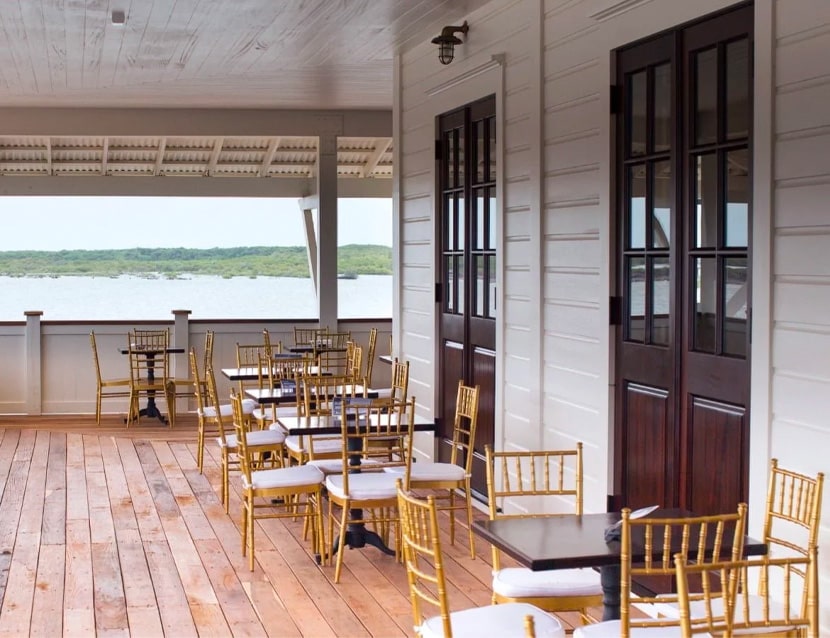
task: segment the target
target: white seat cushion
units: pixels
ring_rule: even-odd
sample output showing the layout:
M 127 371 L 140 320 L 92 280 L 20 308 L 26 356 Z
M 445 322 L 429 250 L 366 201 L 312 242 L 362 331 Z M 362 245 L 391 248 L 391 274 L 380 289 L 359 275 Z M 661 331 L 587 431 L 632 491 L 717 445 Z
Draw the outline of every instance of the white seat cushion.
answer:
M 349 498 L 356 500 L 385 499 L 396 499 L 396 477 L 392 474 L 381 472 L 370 472 L 372 473 L 350 474 L 349 479 Z M 326 477 L 326 486 L 329 493 L 333 498 L 346 498 L 343 486 L 343 474 L 337 474 Z
M 534 621 L 535 635 L 540 638 L 565 638 L 565 630 L 561 623 L 553 616 L 532 605 L 524 603 L 508 603 L 474 608 L 451 613 L 450 619 L 453 638 L 479 638 L 492 636 L 502 638 L 521 637 L 525 636 L 524 625 L 524 617 L 532 614 Z M 424 638 L 436 638 L 444 636 L 441 616 L 436 616 L 426 620 L 415 632 Z
M 283 468 L 279 468 L 252 472 L 250 486 L 248 483 L 246 477 L 242 474 L 242 482 L 245 489 L 252 487 L 256 489 L 283 488 L 319 484 L 323 482 L 324 476 L 317 468 L 306 465 Z
M 602 595 L 602 590 L 599 573 L 591 568 L 538 571 L 532 571 L 526 568 L 505 568 L 495 573 L 493 579 L 493 591 L 503 596 L 514 598 L 572 596 L 583 596 Z
M 247 433 L 246 439 L 248 446 L 277 445 L 285 442 L 285 434 L 278 430 L 258 430 Z M 235 448 L 239 445 L 235 434 L 225 436 L 226 445 L 230 448 Z M 222 444 L 221 439 L 217 438 L 217 443 L 221 448 Z
M 466 475 L 465 469 L 457 465 L 448 463 L 416 462 L 411 465 L 410 481 L 463 481 Z M 387 470 L 391 473 L 402 474 L 407 470 L 403 467 L 394 467 Z
M 617 638 L 621 635 L 621 625 L 619 620 L 614 620 L 581 626 L 575 629 L 573 634 L 573 638 Z M 682 638 L 681 630 L 679 626 L 658 626 L 653 628 L 645 627 L 632 627 L 630 633 L 630 638 Z
M 286 407 L 278 407 L 275 412 L 270 407 L 254 409 L 251 415 L 255 420 L 260 421 L 272 420 L 274 417 L 279 418 L 281 417 L 296 416 L 296 407 Z
M 764 617 L 765 598 L 757 595 L 749 595 L 747 598 L 749 606 L 749 621 L 761 621 Z M 653 607 L 654 611 L 661 616 L 668 618 L 679 618 L 679 605 L 675 602 L 655 603 Z M 785 616 L 784 604 L 771 600 L 769 604 L 768 618 L 773 619 L 781 619 Z M 706 616 L 705 602 L 701 600 L 691 600 L 690 605 L 690 615 L 693 618 Z M 784 629 L 779 627 L 765 629 L 761 628 L 745 629 L 736 628 L 734 632 L 736 636 L 747 633 L 757 634 L 779 632 L 783 633 Z M 744 609 L 744 598 L 740 595 L 736 602 L 735 621 L 738 625 L 747 618 Z M 719 616 L 723 614 L 723 599 L 716 598 L 711 601 L 712 609 L 712 615 Z M 800 615 L 800 611 L 794 610 L 793 614 Z
M 343 470 L 342 458 L 337 458 L 335 459 L 318 459 L 310 460 L 307 464 L 315 466 L 327 475 L 332 474 L 341 474 Z M 375 459 L 366 459 L 360 464 L 365 465 L 377 464 L 379 461 Z
M 242 404 L 243 414 L 247 415 L 251 415 L 257 407 L 257 402 L 252 399 L 243 399 Z M 232 416 L 232 404 L 221 404 L 219 412 L 222 417 L 228 417 Z M 206 406 L 202 414 L 205 418 L 216 418 L 216 411 L 215 406 Z
M 292 435 L 286 437 L 285 444 L 288 449 L 296 453 L 307 453 L 309 446 L 312 443 L 315 454 L 330 454 L 342 450 L 342 439 L 328 435 L 304 435 L 300 444 L 300 436 Z M 312 437 L 316 440 L 311 442 Z
M 367 391 L 372 395 L 376 395 L 379 399 L 388 399 L 392 397 L 392 390 L 394 390 L 391 387 L 387 388 L 371 388 Z

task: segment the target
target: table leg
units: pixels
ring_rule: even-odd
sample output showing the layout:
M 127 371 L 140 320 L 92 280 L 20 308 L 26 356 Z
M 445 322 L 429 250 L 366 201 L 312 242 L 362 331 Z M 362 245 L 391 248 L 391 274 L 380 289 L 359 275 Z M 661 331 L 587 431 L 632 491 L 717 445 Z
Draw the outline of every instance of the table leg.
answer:
M 155 401 L 155 391 L 147 391 L 147 406 L 139 411 L 139 416 L 146 416 L 152 418 L 156 418 L 164 424 L 168 424 L 168 421 L 158 408 Z M 154 382 L 154 362 L 155 354 L 145 354 L 147 358 L 147 380 L 151 386 Z
M 620 582 L 621 568 L 619 564 L 614 565 L 607 565 L 600 567 L 601 586 L 603 591 L 603 621 L 612 620 L 618 620 L 620 617 Z
M 395 551 L 390 548 L 384 543 L 382 538 L 374 531 L 366 529 L 365 523 L 350 523 L 343 537 L 345 545 L 352 549 L 357 548 L 362 548 L 368 545 L 375 547 L 387 555 L 395 555 Z M 355 473 L 360 473 L 360 457 L 358 453 L 350 457 L 350 466 L 354 468 L 350 472 Z M 349 516 L 351 520 L 362 520 L 363 516 L 363 509 L 350 509 Z M 332 557 L 340 548 L 339 537 L 333 540 L 332 551 Z M 359 444 L 359 440 L 355 439 L 350 439 L 348 445 Z

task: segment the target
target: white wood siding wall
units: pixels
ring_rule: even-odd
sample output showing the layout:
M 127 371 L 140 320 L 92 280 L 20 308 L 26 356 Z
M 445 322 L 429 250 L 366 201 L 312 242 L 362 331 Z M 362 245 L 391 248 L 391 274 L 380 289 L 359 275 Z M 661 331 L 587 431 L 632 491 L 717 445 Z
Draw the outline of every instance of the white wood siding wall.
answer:
M 581 439 L 586 445 L 586 510 L 603 510 L 611 486 L 614 388 L 613 335 L 607 320 L 613 275 L 612 162 L 612 123 L 608 108 L 612 50 L 735 4 L 727 0 L 519 0 L 510 3 L 496 2 L 467 17 L 471 28 L 466 43 L 456 48 L 456 60 L 446 68 L 438 64 L 436 47 L 427 43 L 403 56 L 398 72 L 399 178 L 401 307 L 394 321 L 403 356 L 413 360 L 412 382 L 423 402 L 435 399 L 436 329 L 432 284 L 435 280 L 433 127 L 435 115 L 487 94 L 474 79 L 432 97 L 426 90 L 448 82 L 498 54 L 504 54 L 503 93 L 498 103 L 502 154 L 500 262 L 502 267 L 497 370 L 496 445 L 504 447 L 559 446 Z M 830 395 L 830 219 L 826 204 L 830 196 L 830 73 L 825 62 L 830 48 L 830 4 L 825 0 L 757 0 L 755 44 L 754 249 L 750 531 L 760 534 L 769 458 L 776 455 L 783 465 L 809 474 L 828 470 Z M 830 540 L 830 496 L 826 496 L 822 541 Z M 824 590 L 830 585 L 830 564 L 825 555 L 820 573 Z M 830 626 L 830 611 L 823 610 L 822 626 Z
M 830 48 L 830 4 L 823 0 L 801 0 L 796 11 L 788 0 L 774 2 L 775 45 L 774 60 L 775 120 L 773 177 L 774 181 L 772 278 L 771 414 L 768 437 L 770 455 L 778 457 L 782 465 L 813 474 L 820 471 L 830 474 L 828 455 L 830 448 L 830 256 L 830 217 L 827 203 L 830 199 L 830 76 L 827 59 Z M 830 629 L 830 607 L 827 603 L 830 584 L 830 564 L 826 550 L 821 557 L 822 626 Z M 825 490 L 824 513 L 820 544 L 825 549 L 830 543 L 830 490 Z

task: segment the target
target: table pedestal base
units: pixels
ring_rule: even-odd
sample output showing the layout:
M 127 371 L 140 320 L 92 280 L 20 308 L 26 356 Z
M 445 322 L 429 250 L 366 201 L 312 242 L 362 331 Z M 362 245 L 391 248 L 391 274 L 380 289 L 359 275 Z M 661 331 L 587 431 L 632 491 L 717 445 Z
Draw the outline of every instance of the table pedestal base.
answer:
M 600 567 L 600 572 L 601 584 L 603 592 L 603 621 L 612 620 L 618 620 L 620 617 L 620 582 L 621 568 L 619 564 L 616 565 L 607 565 Z
M 380 536 L 373 531 L 366 529 L 365 525 L 361 523 L 348 524 L 343 540 L 343 545 L 347 546 L 352 549 L 359 549 L 368 545 L 373 546 L 388 555 L 394 556 L 396 552 L 385 544 Z M 332 555 L 336 554 L 340 548 L 340 536 L 333 541 L 332 551 Z M 354 517 L 362 517 L 362 511 L 359 510 L 359 515 Z

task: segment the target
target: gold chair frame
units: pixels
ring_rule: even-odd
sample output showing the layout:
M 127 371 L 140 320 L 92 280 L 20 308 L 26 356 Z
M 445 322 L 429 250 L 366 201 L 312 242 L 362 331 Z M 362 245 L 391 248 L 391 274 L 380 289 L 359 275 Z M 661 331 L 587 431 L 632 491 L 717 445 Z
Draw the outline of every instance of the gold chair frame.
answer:
M 473 453 L 478 416 L 480 386 L 467 386 L 459 379 L 453 428 L 453 439 L 449 464 L 463 467 L 464 477 L 460 480 L 446 480 L 426 478 L 420 480 L 414 473 L 409 480 L 408 487 L 413 490 L 422 489 L 447 491 L 446 495 L 437 495 L 439 511 L 449 512 L 450 532 L 450 543 L 455 544 L 455 511 L 462 510 L 466 513 L 471 558 L 475 559 L 475 540 L 472 525 L 473 520 L 471 486 L 471 477 Z M 456 493 L 459 489 L 463 494 L 464 503 L 456 504 Z M 426 466 L 420 463 L 418 469 Z M 463 454 L 463 465 L 460 463 Z
M 578 441 L 574 449 L 531 451 L 494 451 L 489 443 L 485 448 L 487 482 L 490 520 L 547 516 L 551 513 L 538 510 L 538 506 L 555 498 L 560 502 L 572 502 L 572 511 L 566 513 L 579 515 L 583 513 L 583 443 Z M 549 612 L 570 611 L 579 612 L 583 623 L 590 622 L 587 608 L 602 604 L 602 594 L 523 597 L 508 597 L 493 591 L 492 603 L 517 602 L 528 602 Z M 497 573 L 501 568 L 500 551 L 493 545 L 492 550 L 493 573 Z M 504 504 L 509 498 L 517 509 L 512 514 Z M 537 511 L 529 513 L 535 504 Z
M 166 350 L 169 345 L 169 330 L 134 330 L 129 333 L 127 348 L 130 367 L 130 385 L 132 397 L 131 401 L 132 405 L 127 415 L 127 426 L 140 421 L 140 398 L 142 394 L 148 397 L 152 396 L 154 401 L 161 397 L 165 399 L 167 410 L 167 422 L 169 427 L 174 427 L 176 416 L 176 389 L 174 380 L 169 376 L 169 356 Z M 147 350 L 158 352 L 152 359 L 147 356 Z M 153 375 L 152 382 L 149 377 L 151 371 Z
M 289 467 L 274 469 L 272 474 L 262 470 L 256 449 L 249 445 L 247 427 L 242 410 L 242 396 L 232 392 L 233 423 L 238 443 L 237 451 L 242 481 L 241 535 L 243 556 L 248 556 L 250 572 L 254 570 L 255 556 L 255 520 L 268 518 L 285 519 L 304 518 L 306 529 L 311 529 L 312 549 L 318 559 L 324 550 L 325 538 L 321 511 L 323 475 L 314 468 Z M 269 485 L 267 478 L 258 485 L 257 475 L 277 476 L 281 479 Z M 318 475 L 316 481 L 306 476 L 314 473 Z
M 132 394 L 130 377 L 104 379 L 102 376 L 95 333 L 91 331 L 89 336 L 96 376 L 96 425 L 100 425 L 103 399 L 128 399 L 128 413 L 127 422 L 131 421 L 132 415 L 138 411 L 137 397 Z

